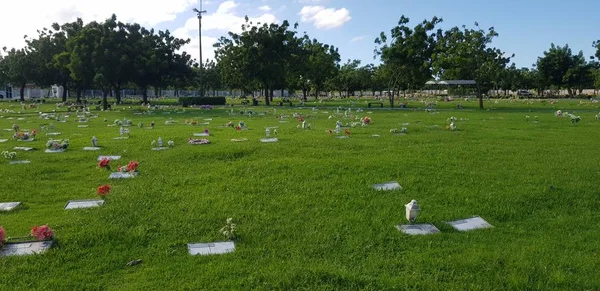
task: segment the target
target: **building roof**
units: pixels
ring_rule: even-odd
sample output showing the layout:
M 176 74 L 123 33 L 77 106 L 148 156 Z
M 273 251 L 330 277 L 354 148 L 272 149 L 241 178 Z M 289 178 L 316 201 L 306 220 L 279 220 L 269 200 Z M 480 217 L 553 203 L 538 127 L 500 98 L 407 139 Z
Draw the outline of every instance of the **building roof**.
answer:
M 427 80 L 426 85 L 474 85 L 477 83 L 473 80 L 441 80 L 437 81 L 433 80 L 432 81 L 428 81 Z

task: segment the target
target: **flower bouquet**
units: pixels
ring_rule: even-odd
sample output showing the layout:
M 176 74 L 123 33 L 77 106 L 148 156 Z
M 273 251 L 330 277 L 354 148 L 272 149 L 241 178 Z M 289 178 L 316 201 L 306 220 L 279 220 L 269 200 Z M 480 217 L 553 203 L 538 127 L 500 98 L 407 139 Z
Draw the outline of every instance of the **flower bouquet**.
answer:
M 30 131 L 31 132 L 20 132 L 18 131 L 18 127 L 17 125 L 16 130 L 13 136 L 13 139 L 20 141 L 34 141 L 37 132 L 35 129 Z
M 112 179 L 123 178 L 132 178 L 136 176 L 139 172 L 138 170 L 139 162 L 135 161 L 130 161 L 127 165 L 123 166 L 119 165 L 117 167 L 117 171 L 113 173 L 108 177 Z
M 4 228 L 0 226 L 0 255 L 6 256 L 11 255 L 26 255 L 40 253 L 52 246 L 54 238 L 54 231 L 47 225 L 43 225 L 41 226 L 35 226 L 32 228 L 29 236 L 19 237 L 12 237 L 6 238 L 6 233 Z
M 103 185 L 97 188 L 97 193 L 103 200 L 107 196 L 112 188 L 111 185 Z
M 207 139 L 199 139 L 189 138 L 188 143 L 194 145 L 199 145 L 208 144 L 211 142 Z
M 49 140 L 46 144 L 47 149 L 46 152 L 63 152 L 68 148 L 69 144 L 69 140 L 67 139 L 63 140 Z
M 110 164 L 110 159 L 106 158 L 105 158 L 101 160 L 97 164 L 99 168 L 104 168 L 108 170 L 109 171 L 111 171 Z
M 4 157 L 5 158 L 10 160 L 14 160 L 16 158 L 17 154 L 18 153 L 14 152 L 3 151 L 2 154 Z

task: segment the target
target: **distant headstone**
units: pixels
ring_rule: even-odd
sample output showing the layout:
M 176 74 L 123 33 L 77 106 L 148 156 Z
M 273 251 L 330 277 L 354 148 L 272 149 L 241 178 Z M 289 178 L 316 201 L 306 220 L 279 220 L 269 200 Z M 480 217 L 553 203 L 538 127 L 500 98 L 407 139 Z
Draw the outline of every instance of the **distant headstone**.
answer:
M 58 132 L 51 132 L 46 134 L 48 136 L 57 136 L 62 134 Z
M 90 199 L 88 200 L 74 200 L 68 201 L 68 202 L 65 207 L 66 210 L 72 209 L 87 208 L 98 207 L 103 205 L 104 204 L 104 200 L 96 200 Z
M 440 231 L 434 225 L 430 224 L 416 224 L 414 225 L 400 225 L 396 226 L 397 229 L 406 234 L 411 235 L 425 235 L 439 233 Z
M 135 172 L 114 172 L 110 174 L 109 179 L 124 179 L 133 178 L 137 176 L 137 173 Z
M 155 147 L 151 149 L 154 151 L 160 151 L 170 149 L 167 147 Z
M 27 139 L 23 140 L 25 139 L 19 139 L 16 141 L 25 142 L 32 142 L 36 139 L 32 138 Z
M 223 254 L 230 253 L 235 251 L 235 246 L 234 242 L 217 242 L 213 243 L 188 243 L 188 250 L 191 255 L 206 255 Z
M 34 149 L 31 147 L 15 147 L 12 149 L 16 150 L 31 151 Z
M 341 139 L 347 139 L 350 137 L 348 136 L 336 136 L 336 138 Z
M 0 139 L 0 143 L 3 143 L 8 141 L 8 139 Z
M 90 126 L 88 125 L 79 125 L 76 127 L 81 128 L 87 128 Z
M 47 149 L 46 148 L 45 153 L 61 153 L 65 151 L 65 149 Z
M 120 156 L 99 156 L 97 159 L 97 161 L 100 161 L 104 159 L 114 160 L 118 160 L 122 157 Z
M 241 138 L 239 139 L 231 139 L 232 142 L 244 142 L 249 140 L 246 138 Z
M 96 151 L 102 149 L 99 147 L 84 147 L 83 150 L 86 151 Z
M 490 228 L 494 226 L 491 225 L 486 221 L 482 218 L 478 216 L 470 218 L 461 220 L 452 221 L 446 222 L 449 224 L 454 228 L 459 231 L 468 231 L 478 229 Z
M 194 133 L 193 135 L 196 137 L 206 137 L 211 135 L 208 133 Z
M 122 136 L 120 137 L 116 137 L 113 139 L 118 140 L 124 140 L 130 138 L 126 136 Z
M 26 255 L 39 254 L 44 252 L 49 249 L 52 245 L 54 241 L 36 241 L 32 242 L 12 243 L 6 244 L 0 251 L 0 256 L 13 256 Z
M 0 203 L 0 211 L 10 211 L 14 209 L 20 205 L 21 205 L 21 202 L 3 202 L 5 203 Z
M 379 137 L 381 136 L 377 134 L 373 134 L 375 135 L 372 135 L 372 137 Z
M 399 190 L 403 189 L 402 188 L 401 185 L 397 182 L 396 181 L 392 181 L 392 182 L 383 183 L 381 184 L 377 184 L 373 185 L 373 188 L 380 191 Z
M 262 141 L 260 142 L 267 143 L 273 143 L 278 142 L 278 138 L 264 138 L 260 140 Z
M 27 164 L 32 163 L 28 160 L 19 160 L 15 161 L 11 161 L 10 163 L 11 165 L 18 164 Z

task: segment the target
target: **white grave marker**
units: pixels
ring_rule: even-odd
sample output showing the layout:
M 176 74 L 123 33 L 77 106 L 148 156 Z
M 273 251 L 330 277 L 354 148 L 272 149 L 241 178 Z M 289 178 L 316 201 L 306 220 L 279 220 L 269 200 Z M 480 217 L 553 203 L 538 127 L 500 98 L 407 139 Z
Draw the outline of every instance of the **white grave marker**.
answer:
M 110 174 L 109 179 L 124 179 L 133 178 L 137 176 L 137 172 L 114 172 Z
M 188 250 L 191 255 L 204 255 L 223 254 L 230 253 L 235 251 L 235 246 L 234 242 L 218 242 L 214 243 L 188 243 Z
M 414 225 L 400 225 L 396 226 L 397 229 L 406 234 L 411 235 L 423 235 L 439 233 L 440 231 L 434 225 L 430 224 L 416 224 Z
M 0 143 L 3 143 L 8 141 L 8 139 L 0 139 Z
M 207 137 L 211 135 L 208 133 L 194 133 L 193 136 L 198 137 Z
M 44 252 L 49 249 L 52 245 L 54 241 L 37 241 L 33 242 L 11 243 L 5 245 L 0 251 L 0 256 L 13 256 L 26 255 L 39 254 Z
M 403 189 L 402 188 L 401 185 L 397 182 L 396 181 L 392 181 L 392 182 L 383 183 L 381 184 L 377 184 L 373 185 L 373 188 L 380 191 L 399 190 Z
M 90 199 L 88 200 L 71 200 L 66 204 L 65 209 L 69 210 L 70 209 L 90 208 L 102 206 L 104 204 L 104 200 L 96 200 Z
M 14 209 L 20 205 L 21 205 L 21 202 L 7 202 L 3 203 L 0 203 L 0 211 L 10 211 Z
M 32 138 L 31 138 L 24 140 L 22 139 L 18 139 L 18 141 L 23 142 L 32 142 L 36 139 Z
M 12 149 L 16 150 L 31 151 L 34 149 L 30 147 L 15 147 Z
M 167 147 L 156 147 L 151 149 L 154 151 L 160 151 L 170 149 Z
M 120 156 L 99 156 L 97 160 L 98 161 L 100 161 L 104 159 L 114 160 L 118 160 L 122 157 Z
M 240 139 L 231 139 L 232 142 L 244 142 L 249 140 L 246 138 L 242 138 Z
M 51 132 L 46 134 L 48 136 L 57 136 L 62 134 L 58 132 Z
M 45 153 L 61 153 L 65 151 L 65 149 L 47 149 L 46 148 Z
M 16 161 L 11 161 L 10 163 L 11 165 L 18 164 L 27 164 L 32 163 L 28 160 L 20 160 Z
M 88 151 L 96 151 L 102 149 L 99 147 L 84 147 L 83 150 Z
M 120 137 L 116 137 L 113 139 L 118 140 L 122 140 L 130 138 L 126 136 L 122 136 Z
M 336 136 L 336 138 L 341 139 L 347 139 L 350 137 L 346 136 Z
M 81 128 L 86 128 L 90 126 L 88 125 L 79 125 L 76 127 Z
M 260 142 L 267 143 L 273 143 L 278 142 L 278 138 L 264 138 L 260 140 L 262 141 Z
M 491 225 L 486 221 L 477 215 L 476 217 L 466 219 L 447 222 L 449 224 L 457 230 L 460 231 L 468 231 L 478 229 L 490 228 L 494 226 Z

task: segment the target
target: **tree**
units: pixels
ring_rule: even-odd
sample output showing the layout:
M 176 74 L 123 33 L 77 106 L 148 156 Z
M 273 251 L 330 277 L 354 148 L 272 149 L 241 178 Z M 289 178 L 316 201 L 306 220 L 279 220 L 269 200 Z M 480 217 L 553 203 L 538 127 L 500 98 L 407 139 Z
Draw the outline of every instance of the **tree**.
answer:
M 13 85 L 19 86 L 20 90 L 20 101 L 24 103 L 24 91 L 27 84 L 35 80 L 39 79 L 36 75 L 38 71 L 37 70 L 36 56 L 25 48 L 21 49 L 15 49 L 7 50 L 5 46 L 3 50 L 6 55 L 3 57 L 0 69 L 2 72 L 0 75 L 4 76 L 5 80 Z
M 503 52 L 499 49 L 490 46 L 493 40 L 498 34 L 492 26 L 486 31 L 480 29 L 478 23 L 475 23 L 475 29 L 469 29 L 464 26 L 461 28 L 455 27 L 442 33 L 438 32 L 437 47 L 433 57 L 433 66 L 435 75 L 447 79 L 462 79 L 475 80 L 480 109 L 483 109 L 483 97 L 482 93 L 489 91 L 492 87 L 493 81 L 497 76 L 498 72 L 502 71 L 510 60 L 510 57 L 505 57 Z
M 224 64 L 225 70 L 232 70 L 224 76 L 227 81 L 234 83 L 259 84 L 265 91 L 265 104 L 269 105 L 272 97 L 272 93 L 276 86 L 283 86 L 288 75 L 290 56 L 297 54 L 300 46 L 300 41 L 296 36 L 297 23 L 291 28 L 288 21 L 283 21 L 282 25 L 274 24 L 264 24 L 260 26 L 254 25 L 246 16 L 246 22 L 243 26 L 240 34 L 229 32 L 229 37 L 221 37 L 215 45 L 217 62 Z
M 383 68 L 388 81 L 388 86 L 390 91 L 389 98 L 390 106 L 394 107 L 394 92 L 402 88 L 406 89 L 411 88 L 419 88 L 423 86 L 426 81 L 432 77 L 432 71 L 431 64 L 432 56 L 436 47 L 438 34 L 432 32 L 436 25 L 442 22 L 442 18 L 434 17 L 429 21 L 425 20 L 417 25 L 412 29 L 407 26 L 410 20 L 403 15 L 398 22 L 397 26 L 391 30 L 389 40 L 387 35 L 383 31 L 375 41 L 377 47 L 374 52 L 376 57 L 380 58 L 383 64 Z
M 559 89 L 564 88 L 568 90 L 570 96 L 574 96 L 578 90 L 582 90 L 586 86 L 591 86 L 593 83 L 593 77 L 591 71 L 591 67 L 586 61 L 581 51 L 576 55 L 574 55 L 568 45 L 562 47 L 551 44 L 550 50 L 544 52 L 543 56 L 538 58 L 536 66 L 544 83 Z
M 337 66 L 340 60 L 340 56 L 337 48 L 329 45 L 318 42 L 317 39 L 310 40 L 307 36 L 302 46 L 302 48 L 306 57 L 304 74 L 300 75 L 303 82 L 302 87 L 304 95 L 304 99 L 306 100 L 306 85 L 310 85 L 314 90 L 316 99 L 320 93 L 324 89 L 326 81 L 331 78 L 334 77 L 337 71 Z

